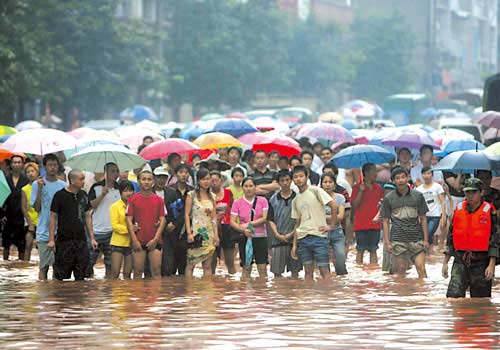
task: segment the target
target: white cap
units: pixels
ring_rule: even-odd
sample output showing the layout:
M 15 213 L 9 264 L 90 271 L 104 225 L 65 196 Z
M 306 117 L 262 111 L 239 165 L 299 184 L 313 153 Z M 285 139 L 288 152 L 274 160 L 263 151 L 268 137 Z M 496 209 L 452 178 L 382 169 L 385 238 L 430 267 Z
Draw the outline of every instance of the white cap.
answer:
M 169 176 L 169 173 L 166 167 L 162 166 L 155 168 L 155 171 L 154 169 L 153 173 L 155 176 L 159 176 L 163 175 L 165 176 Z

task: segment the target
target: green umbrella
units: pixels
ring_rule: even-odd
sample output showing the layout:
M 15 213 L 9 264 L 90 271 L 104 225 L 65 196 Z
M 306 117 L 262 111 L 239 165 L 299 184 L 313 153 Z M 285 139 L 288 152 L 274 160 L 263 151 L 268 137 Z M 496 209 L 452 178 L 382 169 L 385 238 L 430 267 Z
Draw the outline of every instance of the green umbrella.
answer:
M 4 203 L 11 193 L 11 191 L 4 174 L 3 171 L 0 171 L 0 207 L 3 206 Z

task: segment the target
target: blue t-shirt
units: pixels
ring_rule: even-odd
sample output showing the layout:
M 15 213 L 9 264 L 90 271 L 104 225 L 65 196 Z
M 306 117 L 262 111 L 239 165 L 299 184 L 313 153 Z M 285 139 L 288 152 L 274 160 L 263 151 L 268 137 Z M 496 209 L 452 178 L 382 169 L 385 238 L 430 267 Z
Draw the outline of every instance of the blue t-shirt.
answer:
M 41 210 L 38 215 L 38 224 L 36 232 L 36 237 L 37 241 L 44 242 L 48 242 L 49 238 L 49 233 L 50 211 L 52 200 L 56 192 L 66 187 L 67 185 L 64 181 L 58 180 L 52 182 L 43 177 L 45 184 L 41 194 Z M 34 180 L 32 187 L 31 199 L 30 201 L 31 206 L 34 206 L 38 191 L 38 183 Z

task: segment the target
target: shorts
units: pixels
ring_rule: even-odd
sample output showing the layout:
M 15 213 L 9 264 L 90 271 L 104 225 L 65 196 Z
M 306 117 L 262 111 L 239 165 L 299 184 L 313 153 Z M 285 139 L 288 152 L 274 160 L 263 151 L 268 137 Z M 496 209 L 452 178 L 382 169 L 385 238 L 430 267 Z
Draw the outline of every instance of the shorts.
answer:
M 380 230 L 374 229 L 370 230 L 363 230 L 355 231 L 356 245 L 356 249 L 359 251 L 364 251 L 375 252 L 378 248 L 378 244 L 380 240 Z
M 39 257 L 40 269 L 48 268 L 49 266 L 53 266 L 55 261 L 55 257 L 54 250 L 47 247 L 48 242 L 44 242 L 38 241 L 37 244 Z
M 268 264 L 268 246 L 267 237 L 252 237 L 253 257 L 253 262 L 259 265 L 264 264 Z M 247 238 L 245 237 L 239 245 L 240 265 L 242 267 L 244 266 L 246 258 L 246 244 Z
M 424 245 L 423 241 L 413 242 L 403 242 L 391 241 L 392 249 L 392 253 L 396 258 L 400 258 L 412 261 L 413 262 L 416 256 L 425 251 Z
M 157 244 L 155 248 L 155 249 L 160 251 L 162 250 L 162 246 L 161 244 Z M 142 250 L 148 251 L 147 250 L 149 249 L 146 246 L 146 244 L 141 244 L 141 246 Z
M 83 280 L 86 276 L 89 263 L 89 254 L 87 242 L 82 240 L 68 240 L 60 241 L 56 240 L 56 245 L 54 269 L 54 277 L 58 280 L 62 280 L 71 278 L 71 274 L 73 273 L 75 280 Z
M 221 227 L 221 247 L 224 249 L 234 249 L 235 247 L 235 243 L 238 242 L 242 242 L 243 240 L 243 234 L 240 233 L 233 229 L 230 225 L 226 224 L 222 224 Z
M 303 265 L 312 265 L 315 260 L 318 267 L 329 267 L 329 238 L 311 235 L 307 235 L 307 236 L 298 240 L 297 253 Z
M 95 234 L 95 239 L 98 244 L 97 249 L 91 251 L 91 266 L 94 266 L 100 254 L 102 253 L 104 258 L 104 265 L 110 267 L 111 265 L 111 248 L 110 243 L 112 232 L 101 234 Z
M 286 271 L 290 272 L 295 273 L 301 270 L 302 268 L 300 260 L 296 260 L 291 257 L 291 245 L 282 245 L 278 246 L 272 247 L 272 254 L 270 270 L 273 274 L 282 274 Z
M 115 246 L 111 245 L 111 250 L 112 254 L 114 252 L 120 253 L 124 256 L 128 256 L 132 254 L 132 248 L 130 247 Z
M 36 241 L 36 232 L 37 228 L 38 227 L 34 226 L 34 231 L 29 233 L 33 236 L 34 241 L 35 239 Z M 28 233 L 29 226 L 25 226 L 24 230 L 25 234 L 29 234 Z

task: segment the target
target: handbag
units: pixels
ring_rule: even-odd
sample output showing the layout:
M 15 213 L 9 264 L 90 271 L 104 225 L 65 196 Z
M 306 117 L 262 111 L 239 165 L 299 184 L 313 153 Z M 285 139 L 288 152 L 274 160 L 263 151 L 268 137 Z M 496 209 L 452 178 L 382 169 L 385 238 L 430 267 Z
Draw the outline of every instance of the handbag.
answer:
M 193 242 L 187 242 L 187 248 L 189 249 L 193 249 L 202 247 L 203 239 L 203 238 L 201 234 L 196 234 L 194 237 L 194 238 Z M 190 196 L 191 196 L 191 219 L 192 217 L 192 212 L 194 204 L 194 197 L 191 192 Z

